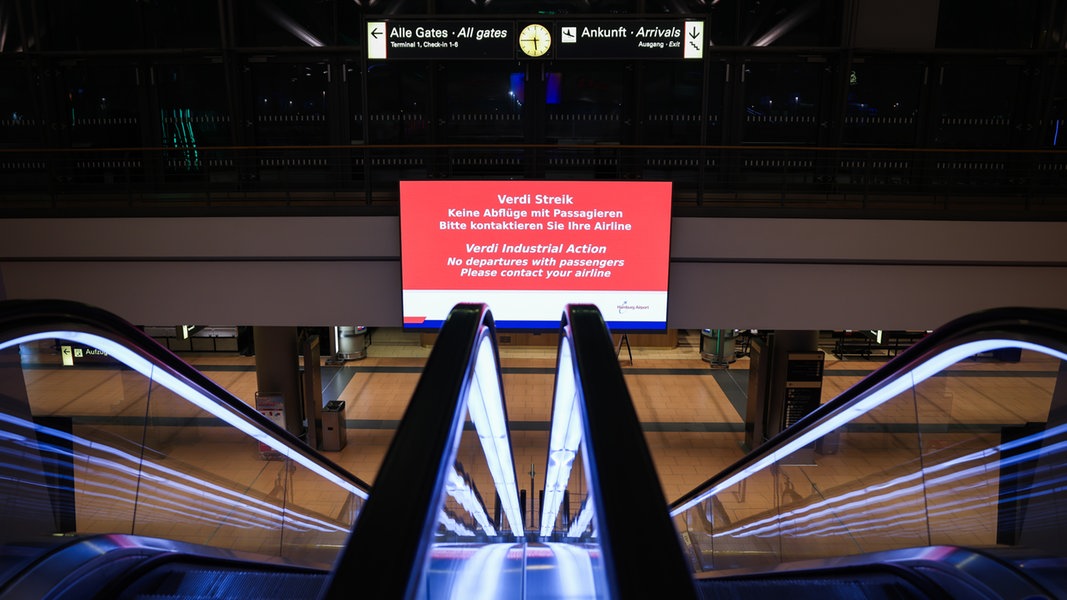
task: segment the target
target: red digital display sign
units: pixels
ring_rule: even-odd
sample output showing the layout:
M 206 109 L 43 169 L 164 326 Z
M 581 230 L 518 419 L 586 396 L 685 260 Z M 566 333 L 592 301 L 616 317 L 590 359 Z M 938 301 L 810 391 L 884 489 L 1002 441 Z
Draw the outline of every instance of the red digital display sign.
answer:
M 499 328 L 548 329 L 557 327 L 566 303 L 596 303 L 614 330 L 648 330 L 665 329 L 670 230 L 670 182 L 534 181 L 405 181 L 400 183 L 404 325 L 413 328 L 437 329 L 454 305 L 461 302 L 487 302 Z

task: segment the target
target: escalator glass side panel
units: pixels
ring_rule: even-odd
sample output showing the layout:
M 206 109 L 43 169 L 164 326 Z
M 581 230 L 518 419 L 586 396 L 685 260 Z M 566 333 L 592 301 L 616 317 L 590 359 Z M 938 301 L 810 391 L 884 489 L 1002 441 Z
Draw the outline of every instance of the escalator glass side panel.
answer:
M 592 517 L 595 509 L 590 499 L 589 487 L 581 444 L 583 427 L 573 363 L 571 343 L 563 337 L 558 352 L 558 365 L 553 400 L 547 464 L 545 470 L 545 482 L 540 514 L 539 535 L 545 539 L 554 535 L 574 539 L 593 535 L 595 521 Z
M 679 544 L 671 524 L 650 455 L 606 325 L 598 309 L 592 305 L 569 305 L 563 316 L 560 339 L 540 530 L 540 538 L 569 544 L 573 550 L 591 558 L 592 595 L 583 597 L 637 598 L 655 596 L 678 598 L 695 597 L 696 593 Z
M 505 599 L 522 597 L 524 546 L 515 542 L 525 537 L 523 512 L 520 502 L 498 358 L 492 333 L 485 327 L 476 344 L 465 396 L 466 418 L 459 433 L 453 464 L 448 470 L 443 501 L 436 527 L 429 544 L 429 558 L 419 576 L 417 597 L 465 598 L 476 597 Z
M 860 392 L 832 401 L 793 429 L 787 431 L 673 507 L 672 515 L 695 571 L 710 572 L 737 569 L 771 570 L 782 563 L 941 545 L 985 548 L 1000 551 L 1019 548 L 1043 556 L 1067 557 L 1067 530 L 1056 516 L 1067 507 L 1061 490 L 1067 469 L 1067 400 L 1065 316 L 1054 314 L 1043 330 L 1029 317 L 1015 330 L 1000 322 L 988 332 L 972 331 L 921 350 L 903 366 L 860 385 Z M 1017 360 L 977 388 L 978 377 L 1007 350 Z
M 597 530 L 596 503 L 589 477 L 588 454 L 584 450 L 580 392 L 574 362 L 573 341 L 563 334 L 558 350 L 548 454 L 541 497 L 540 522 L 534 524 L 540 539 L 550 541 L 540 549 L 551 553 L 557 586 L 564 585 L 577 598 L 604 598 L 612 597 L 602 558 L 603 552 Z
M 517 563 L 514 548 L 526 533 L 519 496 L 492 317 L 486 305 L 457 304 L 445 321 L 391 445 L 382 462 L 372 495 L 333 571 L 324 593 L 324 598 L 348 598 L 355 589 L 370 597 L 468 597 L 472 586 L 481 585 L 481 597 L 521 598 L 523 577 L 521 544 Z
M 519 502 L 518 487 L 498 359 L 492 334 L 479 338 L 466 397 L 467 417 L 473 436 L 464 431 L 457 451 L 456 468 L 462 469 L 462 459 L 466 458 L 468 465 L 478 464 L 484 469 L 479 477 L 470 476 L 472 481 L 482 481 L 482 488 L 496 496 L 492 504 L 492 524 L 489 512 L 482 516 L 486 522 L 480 528 L 491 536 L 504 535 L 521 538 L 524 534 L 523 516 Z M 450 499 L 459 500 L 448 487 Z
M 148 536 L 283 559 L 311 566 L 329 566 L 346 538 L 367 495 L 365 484 L 305 448 L 295 439 L 164 350 L 137 345 L 144 341 L 125 337 L 120 323 L 114 327 L 100 323 L 96 310 L 84 321 L 76 318 L 80 305 L 65 304 L 59 328 L 49 327 L 47 318 L 27 326 L 24 319 L 12 319 L 0 302 L 0 397 L 0 449 L 5 482 L 0 488 L 6 508 L 0 540 L 6 550 L 38 546 L 37 539 L 69 541 L 72 536 L 115 533 Z M 63 357 L 77 353 L 83 359 L 66 366 Z

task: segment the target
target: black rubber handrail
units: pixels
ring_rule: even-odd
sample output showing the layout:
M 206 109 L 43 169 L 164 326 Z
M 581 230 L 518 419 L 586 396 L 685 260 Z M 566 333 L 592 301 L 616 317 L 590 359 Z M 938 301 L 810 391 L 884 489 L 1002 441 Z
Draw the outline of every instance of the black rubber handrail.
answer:
M 775 452 L 781 447 L 838 413 L 861 401 L 871 393 L 892 383 L 933 357 L 962 344 L 983 340 L 1000 339 L 1038 344 L 1059 352 L 1067 352 L 1067 311 L 1058 309 L 1024 308 L 1006 307 L 977 312 L 954 320 L 933 331 L 855 385 L 777 434 L 719 473 L 671 503 L 671 514 L 681 512 L 679 508 L 691 502 L 727 478 Z
M 692 578 L 678 535 L 669 517 L 667 504 L 645 438 L 622 373 L 611 336 L 599 310 L 593 305 L 568 305 L 561 327 L 561 343 L 571 343 L 573 365 L 557 364 L 557 372 L 565 368 L 574 368 L 583 425 L 583 452 L 587 452 L 589 487 L 592 493 L 609 594 L 610 598 L 697 598 Z
M 479 345 L 486 336 L 490 338 L 497 365 L 497 384 L 502 386 L 499 377 L 499 362 L 493 318 L 485 304 L 458 304 L 449 314 L 442 327 L 405 413 L 379 469 L 372 494 L 365 504 L 353 531 L 335 564 L 321 598 L 339 600 L 356 597 L 377 598 L 409 598 L 413 596 L 429 552 L 431 536 L 437 525 L 448 473 L 452 469 L 456 450 L 466 416 L 466 400 Z
M 142 330 L 108 311 L 80 303 L 66 300 L 0 300 L 0 340 L 7 341 L 28 335 L 61 331 L 72 331 L 98 335 L 120 344 L 161 370 L 212 399 L 228 411 L 279 441 L 290 449 L 322 467 L 326 471 L 366 493 L 370 492 L 371 486 L 308 446 L 300 438 L 274 423 L 176 355 Z

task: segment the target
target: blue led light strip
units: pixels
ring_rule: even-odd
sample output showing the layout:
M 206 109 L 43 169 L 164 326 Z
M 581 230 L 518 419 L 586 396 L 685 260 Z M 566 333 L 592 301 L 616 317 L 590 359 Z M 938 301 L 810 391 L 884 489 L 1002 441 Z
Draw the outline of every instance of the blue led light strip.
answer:
M 151 362 L 119 343 L 99 335 L 75 331 L 45 331 L 16 338 L 0 343 L 0 350 L 34 341 L 56 339 L 64 339 L 100 350 L 154 382 L 164 387 L 279 453 L 358 497 L 366 499 L 368 493 L 346 481 L 301 453 L 295 451 L 283 441 L 276 438 L 270 433 L 261 429 L 193 387 L 162 369 L 157 369 Z
M 1067 361 L 1067 354 L 1036 344 L 1022 341 L 1001 339 L 989 339 L 965 343 L 938 354 L 883 386 L 860 398 L 850 406 L 845 407 L 761 458 L 727 477 L 701 494 L 674 508 L 671 512 L 672 518 L 755 474 L 833 431 L 843 426 L 963 359 L 984 352 L 1008 348 L 1016 348 L 1044 353 Z

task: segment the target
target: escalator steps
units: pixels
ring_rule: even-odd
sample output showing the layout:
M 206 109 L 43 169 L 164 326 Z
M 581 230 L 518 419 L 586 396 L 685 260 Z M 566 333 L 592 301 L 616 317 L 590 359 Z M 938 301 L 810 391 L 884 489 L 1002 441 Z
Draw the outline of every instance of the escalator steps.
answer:
M 756 598 L 787 597 L 791 600 L 916 600 L 930 597 L 908 581 L 885 573 L 879 573 L 861 576 L 781 578 L 739 579 L 706 579 L 696 581 L 701 600 L 745 600 Z
M 283 573 L 242 570 L 210 569 L 191 567 L 168 569 L 153 590 L 143 590 L 132 597 L 138 600 L 171 600 L 175 599 L 190 600 L 248 599 L 267 600 L 311 600 L 316 599 L 325 580 L 325 574 L 305 573 Z

